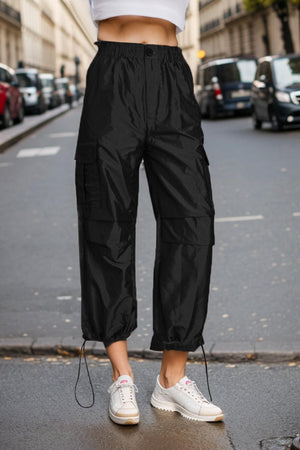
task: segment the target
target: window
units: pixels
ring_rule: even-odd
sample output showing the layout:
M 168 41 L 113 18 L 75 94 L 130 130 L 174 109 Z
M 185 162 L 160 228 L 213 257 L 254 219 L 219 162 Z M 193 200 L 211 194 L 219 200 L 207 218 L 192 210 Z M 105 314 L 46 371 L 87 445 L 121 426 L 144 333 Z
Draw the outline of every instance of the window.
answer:
M 11 83 L 12 81 L 12 76 L 8 71 L 4 71 L 6 72 L 6 77 L 5 81 L 8 83 Z
M 5 73 L 6 71 L 2 68 L 0 68 L 0 82 L 4 82 L 6 78 L 6 74 Z
M 295 89 L 299 87 L 300 81 L 300 58 L 299 56 L 292 58 L 285 57 L 273 61 L 273 70 L 276 86 L 281 89 L 284 88 L 293 88 Z
M 238 81 L 246 83 L 253 81 L 256 69 L 256 64 L 255 60 L 237 60 L 239 61 L 230 63 L 218 65 L 218 77 L 221 82 L 234 82 Z

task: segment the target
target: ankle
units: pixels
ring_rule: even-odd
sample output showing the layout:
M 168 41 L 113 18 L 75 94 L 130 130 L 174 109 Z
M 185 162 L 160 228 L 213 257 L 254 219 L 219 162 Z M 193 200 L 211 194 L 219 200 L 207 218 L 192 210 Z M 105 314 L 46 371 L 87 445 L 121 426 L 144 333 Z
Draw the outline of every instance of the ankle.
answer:
M 185 374 L 184 371 L 180 373 L 166 374 L 168 373 L 160 373 L 159 380 L 160 383 L 162 387 L 167 388 L 174 386 Z
M 127 369 L 120 370 L 116 369 L 113 370 L 112 378 L 114 382 L 117 381 L 118 377 L 122 375 L 129 375 L 132 379 L 134 383 L 134 376 L 132 371 L 131 368 L 127 368 Z

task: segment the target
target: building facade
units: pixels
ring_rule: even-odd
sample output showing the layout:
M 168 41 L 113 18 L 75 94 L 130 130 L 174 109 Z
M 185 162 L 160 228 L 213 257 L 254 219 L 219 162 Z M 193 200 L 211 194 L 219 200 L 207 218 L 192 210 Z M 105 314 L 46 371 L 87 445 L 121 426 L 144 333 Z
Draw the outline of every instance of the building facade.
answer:
M 197 57 L 197 51 L 201 49 L 206 52 L 205 61 L 223 57 L 246 55 L 258 57 L 268 54 L 285 54 L 284 45 L 281 36 L 281 26 L 278 18 L 272 8 L 267 9 L 263 13 L 250 13 L 244 10 L 242 1 L 234 0 L 190 0 L 190 7 L 187 13 L 186 28 L 179 36 L 179 42 L 194 74 L 197 66 L 201 60 Z M 300 52 L 300 8 L 289 2 L 289 10 L 290 14 L 289 21 L 296 54 Z
M 5 0 L 7 1 L 0 0 L 0 62 L 4 63 L 15 68 L 16 63 L 23 53 L 22 46 L 21 18 L 20 11 L 20 0 Z
M 92 42 L 96 39 L 96 29 L 89 15 L 86 3 L 73 0 L 0 0 L 0 62 L 4 63 L 13 68 L 17 68 L 18 64 L 22 63 L 24 67 L 36 68 L 40 71 L 53 73 L 57 77 L 61 77 L 61 69 L 64 65 L 64 76 L 75 76 L 75 67 L 74 56 L 78 57 L 80 61 L 79 70 L 80 84 L 84 85 L 87 68 L 95 54 L 96 49 Z

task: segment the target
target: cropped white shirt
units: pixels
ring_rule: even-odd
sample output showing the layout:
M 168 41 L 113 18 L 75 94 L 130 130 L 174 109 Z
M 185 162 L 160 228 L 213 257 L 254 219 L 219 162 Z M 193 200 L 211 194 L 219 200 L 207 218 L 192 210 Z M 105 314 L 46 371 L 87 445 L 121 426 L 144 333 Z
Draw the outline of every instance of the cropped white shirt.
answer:
M 176 25 L 176 34 L 184 30 L 185 26 L 185 15 L 189 0 L 89 0 L 92 19 L 96 27 L 98 28 L 98 21 L 112 17 L 122 15 L 138 15 L 164 19 L 169 21 Z

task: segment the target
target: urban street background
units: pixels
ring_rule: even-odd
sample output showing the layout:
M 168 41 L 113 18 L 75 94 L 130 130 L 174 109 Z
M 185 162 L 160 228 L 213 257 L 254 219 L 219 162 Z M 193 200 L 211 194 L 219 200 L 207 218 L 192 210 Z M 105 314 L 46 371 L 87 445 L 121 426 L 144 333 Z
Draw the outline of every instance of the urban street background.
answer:
M 190 422 L 178 414 L 157 410 L 151 407 L 150 398 L 160 366 L 161 353 L 148 350 L 152 335 L 152 297 L 156 228 L 144 166 L 140 166 L 139 202 L 136 229 L 136 276 L 138 311 L 138 327 L 128 339 L 130 358 L 138 388 L 137 399 L 141 414 L 139 427 L 121 427 L 111 422 L 107 414 L 111 367 L 102 344 L 89 345 L 87 358 L 96 396 L 94 408 L 84 410 L 76 404 L 73 391 L 77 376 L 79 351 L 82 340 L 80 324 L 81 305 L 77 218 L 75 188 L 75 150 L 85 88 L 86 72 L 96 52 L 97 31 L 90 17 L 88 0 L 0 0 L 0 176 L 1 208 L 0 237 L 0 317 L 1 417 L 0 448 L 24 450 L 76 449 L 80 450 L 109 449 L 281 450 L 290 448 L 293 440 L 300 432 L 300 330 L 299 326 L 300 304 L 300 189 L 299 178 L 300 156 L 300 126 L 288 126 L 276 132 L 270 123 L 263 123 L 261 129 L 255 129 L 250 113 L 210 120 L 203 116 L 204 145 L 209 159 L 215 211 L 215 237 L 207 319 L 204 330 L 205 349 L 208 357 L 209 382 L 214 402 L 224 410 L 224 423 Z M 176 37 L 194 77 L 195 99 L 199 99 L 199 68 L 204 63 L 225 57 L 259 58 L 268 55 L 300 54 L 300 0 L 205 1 L 190 0 L 186 15 L 186 29 Z M 39 114 L 20 109 L 28 94 L 15 84 L 14 71 L 19 68 L 35 69 L 65 83 L 61 93 L 61 100 L 44 111 L 44 103 L 39 103 Z M 204 395 L 208 396 L 202 352 L 190 352 L 186 375 L 196 380 Z M 88 403 L 91 396 L 86 370 L 82 365 L 79 393 L 82 403 Z M 18 112 L 8 111 L 7 101 L 12 94 L 22 97 Z M 220 95 L 219 88 L 214 81 L 215 95 Z M 37 99 L 44 95 L 36 88 Z M 59 97 L 53 83 L 53 93 Z

